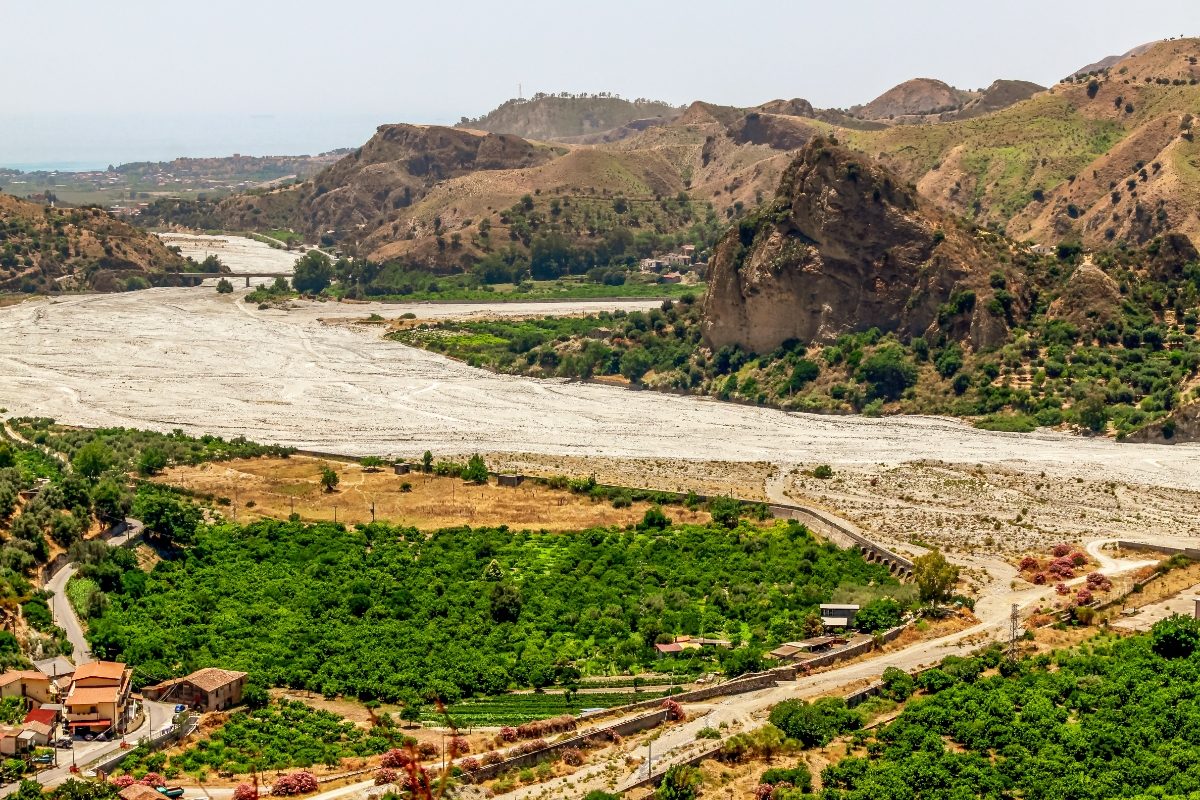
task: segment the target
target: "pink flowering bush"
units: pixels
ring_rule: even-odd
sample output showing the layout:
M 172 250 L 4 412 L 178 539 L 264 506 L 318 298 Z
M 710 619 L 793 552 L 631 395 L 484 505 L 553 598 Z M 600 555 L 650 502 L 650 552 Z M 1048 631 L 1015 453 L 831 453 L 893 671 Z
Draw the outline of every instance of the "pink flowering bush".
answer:
M 569 766 L 576 767 L 583 765 L 583 755 L 582 751 L 576 748 L 566 748 L 562 754 L 562 761 Z
M 257 800 L 258 796 L 258 791 L 256 787 L 249 783 L 241 783 L 234 789 L 233 796 L 233 800 Z
M 128 774 L 124 774 L 115 778 L 110 782 L 119 789 L 127 788 L 136 782 L 133 776 Z
M 1034 571 L 1040 569 L 1040 563 L 1038 559 L 1032 556 L 1026 556 L 1019 562 L 1019 570 L 1023 572 L 1030 571 Z
M 149 772 L 138 782 L 144 785 L 152 787 L 165 786 L 165 780 L 161 774 L 156 772 Z
M 479 759 L 472 757 L 466 757 L 461 760 L 458 765 L 461 769 L 467 772 L 473 772 L 479 770 L 481 766 Z
M 315 776 L 310 772 L 303 770 L 299 770 L 295 772 L 283 775 L 276 780 L 271 788 L 271 796 L 293 796 L 305 794 L 317 791 L 319 785 Z
M 396 769 L 388 768 L 381 768 L 376 772 L 374 781 L 376 785 L 382 785 L 393 784 L 397 782 L 399 775 Z
M 399 748 L 393 748 L 385 752 L 381 760 L 381 766 L 384 768 L 393 769 L 402 768 L 413 760 L 412 754 L 407 750 Z
M 1073 549 L 1071 545 L 1067 543 L 1057 543 L 1052 548 L 1052 552 L 1055 557 L 1063 557 L 1068 555 Z

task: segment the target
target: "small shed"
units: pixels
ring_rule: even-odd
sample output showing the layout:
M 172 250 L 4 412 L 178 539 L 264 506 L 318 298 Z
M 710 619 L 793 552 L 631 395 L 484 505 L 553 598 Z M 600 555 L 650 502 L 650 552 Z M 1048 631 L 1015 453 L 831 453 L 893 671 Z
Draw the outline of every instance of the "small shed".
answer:
M 406 463 L 395 463 L 393 466 L 395 475 L 408 475 L 410 472 L 410 465 Z
M 498 485 L 503 487 L 516 488 L 520 486 L 524 483 L 525 477 L 520 474 L 497 474 Z
M 826 628 L 848 628 L 853 626 L 855 617 L 860 607 L 853 604 L 830 604 L 820 604 L 820 612 L 822 620 Z

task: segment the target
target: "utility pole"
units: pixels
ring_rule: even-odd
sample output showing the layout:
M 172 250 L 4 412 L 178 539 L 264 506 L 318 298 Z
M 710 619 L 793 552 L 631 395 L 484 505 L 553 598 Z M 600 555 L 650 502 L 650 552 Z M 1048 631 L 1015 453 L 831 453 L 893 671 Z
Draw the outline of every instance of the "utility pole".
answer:
M 1011 605 L 1010 620 L 1010 638 L 1008 652 L 1009 660 L 1016 661 L 1018 657 L 1018 640 L 1020 625 L 1019 606 L 1015 603 Z
M 373 524 L 376 521 L 375 510 L 375 504 L 374 500 L 372 500 L 370 508 L 371 514 L 371 518 Z

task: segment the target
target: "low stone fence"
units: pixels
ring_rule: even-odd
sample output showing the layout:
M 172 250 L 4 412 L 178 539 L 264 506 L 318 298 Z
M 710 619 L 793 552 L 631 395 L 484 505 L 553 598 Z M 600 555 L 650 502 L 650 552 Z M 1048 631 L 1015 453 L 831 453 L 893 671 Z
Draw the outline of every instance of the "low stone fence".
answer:
M 797 667 L 793 665 L 787 665 L 763 672 L 750 674 L 709 686 L 610 708 L 589 716 L 588 719 L 597 719 L 660 706 L 664 700 L 670 699 L 683 704 L 699 702 L 716 697 L 733 695 L 770 688 L 780 681 L 792 681 L 796 679 Z
M 791 519 L 800 522 L 814 532 L 841 547 L 860 550 L 868 561 L 886 564 L 891 571 L 907 576 L 911 574 L 914 566 L 912 561 L 893 552 L 868 538 L 847 523 L 817 509 L 787 504 L 772 504 L 768 507 L 776 518 Z
M 1119 540 L 1114 543 L 1120 548 L 1143 552 L 1152 552 L 1164 554 L 1169 556 L 1182 555 L 1194 561 L 1200 561 L 1200 549 L 1192 548 L 1183 548 L 1151 543 Z
M 493 765 L 483 766 L 468 774 L 473 782 L 479 782 L 490 779 L 504 772 L 531 767 L 566 749 L 584 747 L 599 739 L 607 739 L 614 735 L 625 736 L 659 726 L 667 719 L 667 709 L 660 709 L 656 711 L 599 728 L 595 728 L 549 745 L 536 751 L 511 757 Z M 655 700 L 660 706 L 664 699 Z
M 860 705 L 870 698 L 875 697 L 881 694 L 883 689 L 883 682 L 874 682 L 868 686 L 856 691 L 852 692 L 844 697 L 847 707 L 854 708 Z
M 875 637 L 851 644 L 798 662 L 798 668 L 805 668 L 809 669 L 825 667 L 873 651 L 877 646 L 878 642 L 886 643 L 894 640 L 908 627 L 903 625 L 888 630 Z

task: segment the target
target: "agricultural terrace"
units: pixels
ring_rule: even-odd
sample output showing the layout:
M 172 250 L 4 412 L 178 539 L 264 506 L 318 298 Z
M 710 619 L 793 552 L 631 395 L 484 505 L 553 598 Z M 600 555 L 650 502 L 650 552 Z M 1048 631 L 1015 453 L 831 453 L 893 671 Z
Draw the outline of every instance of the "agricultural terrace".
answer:
M 315 710 L 300 702 L 286 700 L 253 710 L 235 712 L 225 721 L 220 715 L 215 721 L 224 723 L 204 731 L 199 740 L 169 753 L 155 752 L 140 746 L 122 765 L 122 770 L 140 779 L 146 772 L 158 772 L 169 778 L 205 771 L 245 775 L 253 771 L 276 770 L 293 767 L 340 766 L 343 759 L 366 758 L 409 743 L 409 739 L 385 717 L 383 723 L 366 729 L 327 711 Z
M 293 456 L 289 458 L 245 459 L 168 468 L 154 480 L 200 495 L 237 503 L 239 521 L 268 518 L 285 519 L 293 513 L 310 522 L 334 520 L 351 524 L 371 522 L 373 518 L 429 530 L 464 524 L 487 526 L 507 525 L 562 530 L 637 523 L 652 504 L 631 494 L 610 497 L 570 490 L 565 480 L 553 482 L 557 488 L 529 480 L 519 488 L 499 487 L 495 482 L 475 484 L 451 475 L 449 462 L 436 463 L 434 471 L 395 475 L 390 467 L 364 466 L 354 463 Z M 710 516 L 700 508 L 671 508 L 671 516 L 679 522 L 704 523 Z M 331 491 L 321 483 L 324 469 L 334 470 L 338 479 Z
M 862 597 L 906 594 L 883 566 L 866 563 L 859 553 L 822 544 L 798 523 L 751 525 L 722 508 L 720 525 L 674 525 L 656 508 L 637 526 L 556 533 L 461 527 L 432 533 L 380 524 L 355 527 L 265 520 L 242 526 L 227 524 L 198 527 L 193 546 L 158 564 L 147 576 L 127 561 L 104 571 L 106 597 L 92 605 L 88 636 L 95 656 L 125 660 L 139 667 L 139 674 L 164 676 L 212 665 L 247 671 L 266 684 L 417 705 L 432 697 L 452 702 L 469 696 L 496 695 L 513 688 L 574 684 L 580 677 L 673 667 L 657 659 L 653 643 L 680 634 L 720 635 L 747 646 L 721 652 L 721 666 L 731 675 L 757 668 L 768 645 L 800 636 L 819 605 L 842 591 Z M 689 660 L 688 669 L 716 668 L 716 654 Z

